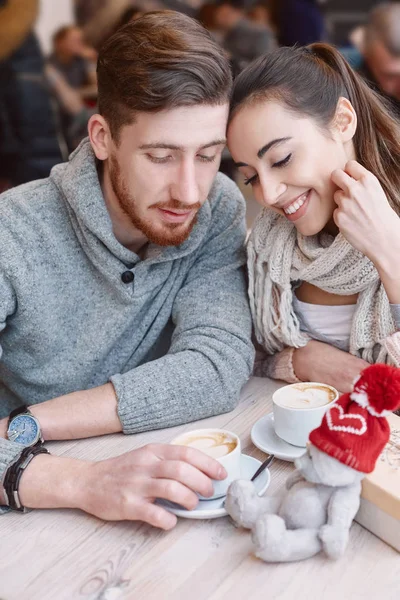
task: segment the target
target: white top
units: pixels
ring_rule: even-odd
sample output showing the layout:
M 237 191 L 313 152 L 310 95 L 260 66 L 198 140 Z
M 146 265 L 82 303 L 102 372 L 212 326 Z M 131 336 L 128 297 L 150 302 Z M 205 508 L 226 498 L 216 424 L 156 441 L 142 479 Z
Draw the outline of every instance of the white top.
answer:
M 356 309 L 357 304 L 345 305 L 337 305 L 333 306 L 313 304 L 302 302 L 294 295 L 294 307 L 296 314 L 302 322 L 308 325 L 310 330 L 322 336 L 348 344 L 350 340 L 352 322 Z

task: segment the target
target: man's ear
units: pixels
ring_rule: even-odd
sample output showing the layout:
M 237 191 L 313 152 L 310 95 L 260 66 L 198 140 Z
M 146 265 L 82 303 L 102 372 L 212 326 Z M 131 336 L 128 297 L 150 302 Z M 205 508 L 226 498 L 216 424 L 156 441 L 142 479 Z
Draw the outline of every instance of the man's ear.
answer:
M 104 160 L 109 159 L 111 143 L 112 142 L 109 127 L 105 119 L 100 114 L 93 114 L 89 120 L 88 125 L 88 132 L 91 144 L 96 157 L 100 160 Z
M 341 142 L 344 143 L 351 141 L 355 134 L 357 127 L 357 115 L 351 103 L 347 98 L 341 97 L 338 102 L 334 119 L 333 124 L 334 133 Z

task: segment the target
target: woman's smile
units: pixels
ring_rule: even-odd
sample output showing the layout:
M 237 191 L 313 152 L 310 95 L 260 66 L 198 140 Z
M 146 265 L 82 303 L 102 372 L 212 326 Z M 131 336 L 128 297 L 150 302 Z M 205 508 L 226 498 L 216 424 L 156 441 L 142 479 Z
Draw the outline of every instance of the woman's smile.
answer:
M 287 206 L 283 208 L 283 211 L 288 220 L 295 221 L 304 216 L 307 210 L 309 203 L 312 190 L 308 190 L 293 201 Z

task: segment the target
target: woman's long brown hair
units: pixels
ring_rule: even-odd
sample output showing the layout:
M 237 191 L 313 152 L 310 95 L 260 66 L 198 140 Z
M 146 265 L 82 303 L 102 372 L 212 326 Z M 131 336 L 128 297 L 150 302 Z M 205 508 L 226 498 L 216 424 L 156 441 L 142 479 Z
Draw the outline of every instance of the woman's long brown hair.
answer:
M 400 124 L 392 114 L 388 103 L 369 87 L 359 75 L 353 71 L 342 56 L 334 47 L 327 44 L 317 43 L 304 48 L 280 48 L 261 57 L 251 64 L 237 77 L 234 87 L 231 104 L 231 119 L 246 104 L 272 99 L 280 101 L 292 112 L 315 119 L 320 126 L 326 129 L 332 124 L 340 97 L 346 97 L 351 103 L 357 115 L 357 129 L 353 139 L 357 160 L 378 178 L 392 207 L 400 217 Z

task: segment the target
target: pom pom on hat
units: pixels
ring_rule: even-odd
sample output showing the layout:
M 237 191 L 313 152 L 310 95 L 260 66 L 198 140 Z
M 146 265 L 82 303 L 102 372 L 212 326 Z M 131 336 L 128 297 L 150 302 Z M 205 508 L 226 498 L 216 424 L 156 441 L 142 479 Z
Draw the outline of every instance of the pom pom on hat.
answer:
M 366 409 L 371 415 L 377 417 L 386 416 L 400 407 L 400 369 L 386 365 L 381 364 L 377 364 L 369 367 L 362 372 L 359 378 L 354 385 L 354 390 L 349 397 L 362 407 Z

